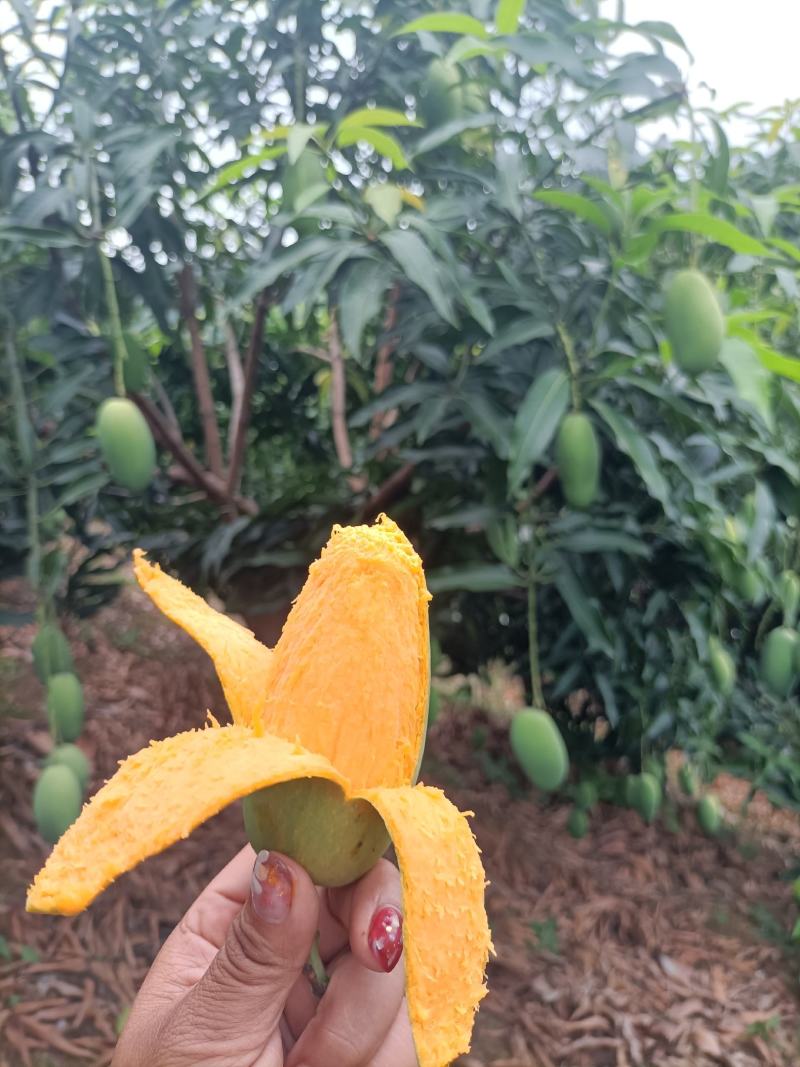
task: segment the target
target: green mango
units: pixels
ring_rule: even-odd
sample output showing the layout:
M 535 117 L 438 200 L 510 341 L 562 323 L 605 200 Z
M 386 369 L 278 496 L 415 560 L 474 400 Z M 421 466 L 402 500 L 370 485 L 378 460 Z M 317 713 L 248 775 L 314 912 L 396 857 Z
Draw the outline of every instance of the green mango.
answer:
M 551 715 L 544 711 L 536 709 L 525 709 L 515 715 L 510 726 L 510 741 L 513 752 L 525 773 L 534 785 L 545 792 L 558 789 L 566 779 L 569 767 L 568 753 L 562 736 Z
M 419 110 L 428 127 L 440 126 L 460 117 L 464 103 L 461 85 L 461 79 L 458 67 L 446 60 L 437 58 L 430 63 L 419 99 Z
M 676 365 L 688 375 L 696 376 L 712 368 L 718 360 L 725 331 L 725 321 L 714 291 L 706 276 L 694 269 L 679 271 L 668 282 L 664 297 L 664 312 L 666 332 L 670 342 Z
M 590 781 L 582 781 L 576 787 L 574 797 L 576 807 L 584 811 L 590 811 L 595 807 L 598 801 L 598 791 L 596 785 Z
M 385 825 L 373 806 L 363 800 L 347 800 L 338 785 L 324 779 L 309 778 L 286 782 L 271 786 L 247 796 L 243 802 L 244 824 L 248 839 L 255 850 L 275 850 L 292 858 L 306 870 L 316 885 L 330 887 L 348 885 L 370 870 L 387 849 L 390 841 Z
M 80 734 L 84 718 L 84 700 L 82 687 L 77 677 L 68 671 L 50 676 L 47 683 L 47 712 L 51 732 L 58 741 L 74 742 Z
M 696 775 L 692 767 L 689 763 L 683 763 L 678 772 L 678 778 L 679 784 L 683 792 L 687 796 L 692 797 L 696 796 L 698 789 L 698 784 Z
M 636 798 L 636 808 L 647 823 L 653 822 L 660 809 L 662 801 L 662 789 L 661 784 L 657 777 L 649 772 L 645 771 L 640 775 Z
M 69 644 L 64 634 L 55 623 L 44 623 L 37 632 L 32 644 L 32 653 L 35 672 L 40 681 L 44 683 L 52 674 L 71 671 L 73 667 L 73 659 Z
M 90 774 L 90 765 L 86 756 L 78 746 L 72 743 L 63 743 L 54 748 L 46 761 L 46 766 L 61 765 L 67 766 L 72 770 L 79 782 L 82 790 L 86 789 Z
M 709 641 L 709 658 L 713 676 L 716 682 L 718 693 L 725 698 L 730 697 L 734 689 L 736 681 L 736 668 L 732 657 L 728 651 L 715 636 L 710 636 Z
M 96 429 L 101 451 L 113 479 L 122 486 L 134 492 L 140 492 L 148 486 L 153 477 L 156 466 L 156 453 L 154 440 L 145 418 L 133 402 L 127 398 L 115 397 L 107 399 L 101 404 L 97 418 Z
M 556 461 L 565 498 L 573 508 L 587 508 L 593 503 L 598 493 L 600 468 L 600 446 L 591 420 L 583 413 L 571 413 L 562 420 L 556 442 Z
M 570 813 L 567 824 L 568 830 L 573 838 L 580 839 L 587 835 L 589 827 L 589 819 L 585 810 L 574 806 Z
M 35 786 L 33 796 L 33 811 L 39 833 L 49 844 L 54 844 L 79 815 L 82 807 L 82 791 L 78 779 L 72 770 L 66 765 L 55 765 L 44 768 Z
M 708 793 L 701 798 L 697 806 L 697 816 L 699 824 L 707 835 L 716 836 L 720 831 L 722 824 L 722 810 L 718 798 L 712 793 Z
M 797 658 L 800 651 L 798 647 L 800 640 L 796 631 L 788 627 L 782 626 L 771 631 L 766 637 L 761 648 L 760 665 L 760 675 L 763 682 L 776 697 L 787 697 L 794 684 L 797 676 Z

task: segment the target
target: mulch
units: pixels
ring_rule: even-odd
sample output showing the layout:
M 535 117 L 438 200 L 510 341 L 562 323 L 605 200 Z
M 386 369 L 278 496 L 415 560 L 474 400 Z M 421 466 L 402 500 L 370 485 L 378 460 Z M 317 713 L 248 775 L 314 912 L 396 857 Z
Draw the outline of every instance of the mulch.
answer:
M 800 855 L 800 826 L 793 817 L 746 824 L 741 833 L 713 841 L 698 832 L 688 811 L 681 814 L 679 827 L 647 826 L 632 812 L 606 806 L 594 814 L 589 835 L 577 842 L 566 833 L 567 805 L 525 792 L 509 763 L 504 729 L 495 717 L 454 705 L 432 728 L 423 778 L 444 788 L 461 809 L 471 810 L 489 881 L 487 904 L 496 952 L 488 976 L 490 992 L 478 1016 L 473 1049 L 459 1067 L 789 1067 L 800 1062 L 799 958 L 786 937 L 795 920 L 789 876 Z M 191 836 L 120 879 L 86 912 L 73 918 L 30 916 L 23 911 L 24 890 L 47 853 L 32 824 L 30 801 L 33 783 L 50 741 L 44 722 L 42 689 L 31 673 L 31 628 L 0 630 L 0 1067 L 100 1067 L 110 1062 L 117 1031 L 160 944 L 197 893 L 237 850 L 243 838 L 240 811 L 233 805 Z M 224 717 L 224 700 L 205 656 L 132 588 L 90 622 L 74 622 L 68 629 L 87 700 L 87 721 L 81 744 L 93 762 L 92 792 L 113 772 L 118 760 L 156 738 L 201 724 L 207 708 Z M 24 591 L 7 583 L 2 599 L 24 600 Z M 734 803 L 739 783 L 727 782 L 726 801 Z

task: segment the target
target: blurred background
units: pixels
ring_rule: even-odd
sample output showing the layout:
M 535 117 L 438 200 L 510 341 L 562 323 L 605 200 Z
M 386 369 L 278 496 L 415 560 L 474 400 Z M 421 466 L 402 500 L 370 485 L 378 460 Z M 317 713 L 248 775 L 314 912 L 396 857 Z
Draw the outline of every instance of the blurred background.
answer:
M 226 708 L 208 663 L 132 586 L 129 555 L 135 545 L 273 645 L 308 568 L 336 523 L 372 522 L 384 510 L 402 526 L 423 557 L 431 593 L 433 681 L 424 776 L 472 811 L 491 882 L 487 899 L 497 953 L 467 1067 L 662 1067 L 798 1063 L 796 878 L 800 873 L 800 717 L 798 710 L 800 567 L 800 99 L 795 58 L 800 12 L 776 0 L 746 14 L 732 5 L 642 0 L 377 0 L 373 3 L 307 0 L 129 0 L 59 3 L 0 0 L 0 848 L 0 1058 L 12 1064 L 106 1063 L 138 984 L 166 932 L 242 836 L 235 810 L 112 888 L 89 914 L 63 921 L 22 915 L 23 890 L 53 842 L 124 755 Z M 547 712 L 545 737 L 570 763 L 554 789 L 513 724 L 528 707 Z M 180 877 L 182 890 L 163 901 L 165 878 Z

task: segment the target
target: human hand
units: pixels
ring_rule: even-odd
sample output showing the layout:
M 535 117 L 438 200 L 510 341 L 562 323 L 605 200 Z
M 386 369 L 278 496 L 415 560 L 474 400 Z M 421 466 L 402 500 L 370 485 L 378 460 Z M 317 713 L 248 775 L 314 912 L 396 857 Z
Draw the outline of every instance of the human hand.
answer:
M 317 890 L 302 867 L 277 853 L 255 853 L 247 845 L 202 892 L 164 944 L 140 990 L 115 1051 L 112 1067 L 315 1067 L 416 1067 L 417 1063 L 404 994 L 399 876 L 396 868 L 384 859 L 355 884 L 341 889 Z M 304 970 L 317 931 L 330 982 L 322 1000 L 316 999 Z

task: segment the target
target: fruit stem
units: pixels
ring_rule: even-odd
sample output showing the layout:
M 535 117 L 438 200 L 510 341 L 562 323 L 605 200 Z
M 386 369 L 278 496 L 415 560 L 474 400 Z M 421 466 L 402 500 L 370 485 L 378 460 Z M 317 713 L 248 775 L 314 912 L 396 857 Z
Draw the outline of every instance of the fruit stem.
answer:
M 578 362 L 572 338 L 563 323 L 559 322 L 556 326 L 568 363 L 571 385 L 573 409 L 579 412 L 581 405 Z
M 121 397 L 126 397 L 124 378 L 124 366 L 127 355 L 112 268 L 109 260 L 100 246 L 100 241 L 103 236 L 99 191 L 95 166 L 90 164 L 91 176 L 90 186 L 91 192 L 91 229 L 98 242 L 97 247 L 100 263 L 107 312 L 111 330 L 113 356 L 114 386 L 116 394 Z
M 528 631 L 530 670 L 532 697 L 534 706 L 544 710 L 545 706 L 542 685 L 539 652 L 537 616 L 537 592 L 536 581 L 532 571 L 529 571 L 528 582 Z
M 319 951 L 319 931 L 314 938 L 305 970 L 311 985 L 312 991 L 317 998 L 321 998 L 325 992 L 329 982 L 329 978 Z

